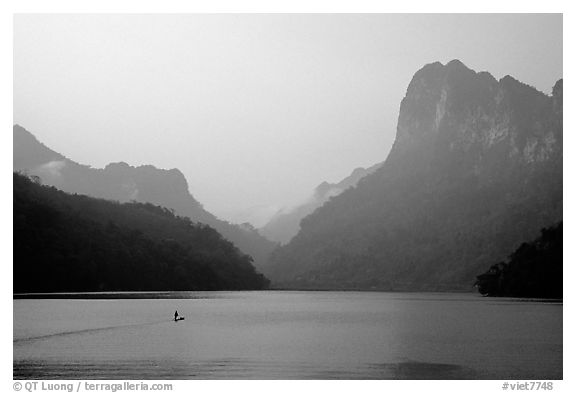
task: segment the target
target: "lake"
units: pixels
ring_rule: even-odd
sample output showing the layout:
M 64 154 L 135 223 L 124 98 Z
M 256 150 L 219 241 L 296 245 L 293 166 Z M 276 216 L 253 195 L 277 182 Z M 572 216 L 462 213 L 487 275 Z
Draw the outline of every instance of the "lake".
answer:
M 474 294 L 282 291 L 241 292 L 196 292 L 69 295 L 64 298 L 17 298 L 13 300 L 14 312 L 13 371 L 15 379 L 380 379 L 562 379 L 562 303 L 502 298 L 487 298 Z M 187 319 L 177 322 L 172 320 L 175 309 Z

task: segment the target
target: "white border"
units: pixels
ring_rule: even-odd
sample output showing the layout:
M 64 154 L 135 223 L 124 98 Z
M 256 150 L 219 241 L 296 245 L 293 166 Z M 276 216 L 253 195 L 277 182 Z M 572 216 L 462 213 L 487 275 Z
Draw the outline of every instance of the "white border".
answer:
M 13 105 L 12 100 L 12 77 L 13 13 L 116 13 L 253 12 L 357 13 L 362 12 L 420 12 L 424 13 L 453 12 L 471 13 L 484 12 L 529 12 L 564 13 L 564 72 L 575 69 L 572 37 L 576 37 L 573 8 L 568 1 L 512 1 L 484 0 L 480 2 L 469 2 L 437 0 L 433 1 L 385 2 L 362 0 L 347 1 L 337 0 L 328 1 L 298 0 L 275 2 L 271 0 L 220 0 L 204 1 L 166 0 L 160 1 L 142 0 L 138 1 L 104 0 L 87 2 L 68 0 L 9 0 L 1 3 L 0 38 L 2 52 L 1 71 L 1 106 L 0 115 L 4 129 L 0 145 L 3 170 L 1 180 L 2 188 L 0 204 L 2 208 L 2 222 L 1 243 L 3 271 L 1 278 L 2 297 L 0 301 L 4 318 L 2 328 L 0 373 L 2 390 L 13 391 L 12 370 L 12 208 L 12 176 L 8 168 L 12 168 L 12 142 L 11 137 Z M 366 392 L 403 391 L 490 392 L 502 391 L 500 381 L 281 381 L 174 381 L 174 391 L 203 391 L 212 390 L 250 392 L 339 391 L 346 392 L 356 388 Z M 575 391 L 574 375 L 570 372 L 574 357 L 574 340 L 572 332 L 576 332 L 576 327 L 574 323 L 572 278 L 574 274 L 574 252 L 568 245 L 565 251 L 564 292 L 564 381 L 554 381 L 554 392 Z M 573 238 L 572 220 L 574 216 L 574 182 L 570 176 L 576 167 L 575 156 L 570 154 L 565 157 L 564 170 L 564 192 L 565 238 L 567 246 Z M 574 146 L 574 121 L 571 115 L 573 106 L 571 77 L 565 79 L 567 93 L 565 100 L 566 115 L 564 126 L 564 143 L 569 153 Z

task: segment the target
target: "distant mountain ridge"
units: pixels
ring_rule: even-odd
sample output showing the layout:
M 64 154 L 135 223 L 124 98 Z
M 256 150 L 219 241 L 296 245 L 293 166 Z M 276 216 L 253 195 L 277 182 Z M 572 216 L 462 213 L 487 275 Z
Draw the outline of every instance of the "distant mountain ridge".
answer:
M 50 149 L 41 143 L 29 132 L 16 124 L 13 128 L 13 167 L 15 171 L 21 171 L 40 177 L 43 183 L 54 186 L 66 192 L 88 195 L 93 197 L 126 202 L 130 201 L 147 202 L 173 209 L 177 215 L 188 217 L 194 221 L 211 226 L 232 242 L 243 252 L 253 257 L 256 265 L 260 268 L 266 261 L 275 244 L 261 236 L 254 230 L 220 220 L 210 213 L 189 193 L 188 184 L 183 174 L 177 169 L 164 170 L 148 165 L 133 167 L 123 162 L 109 164 L 103 169 L 97 169 L 77 163 Z
M 355 186 L 364 177 L 372 173 L 381 166 L 381 162 L 368 168 L 357 168 L 347 177 L 337 183 L 332 183 L 324 182 L 315 188 L 312 197 L 304 203 L 297 206 L 291 209 L 282 210 L 273 216 L 266 225 L 259 229 L 259 232 L 270 240 L 284 244 L 290 241 L 298 232 L 300 228 L 300 221 L 319 207 L 331 198 L 338 195 L 347 189 Z
M 277 286 L 296 288 L 343 288 L 397 290 L 453 290 L 471 289 L 476 276 L 501 259 L 521 243 L 534 238 L 540 229 L 562 220 L 562 128 L 563 82 L 558 80 L 550 97 L 508 76 L 498 81 L 487 72 L 475 72 L 455 59 L 445 65 L 438 63 L 429 64 L 416 72 L 401 103 L 395 143 L 383 165 L 352 188 L 331 199 L 301 221 L 301 229 L 291 241 L 273 254 L 268 273 Z

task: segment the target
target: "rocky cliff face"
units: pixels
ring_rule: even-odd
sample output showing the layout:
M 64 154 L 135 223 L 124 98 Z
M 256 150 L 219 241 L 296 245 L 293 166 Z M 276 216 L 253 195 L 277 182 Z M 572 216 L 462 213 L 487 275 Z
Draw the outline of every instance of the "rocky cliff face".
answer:
M 395 143 L 384 164 L 359 184 L 329 201 L 301 222 L 302 229 L 290 243 L 276 252 L 271 265 L 271 277 L 278 285 L 305 287 L 403 289 L 425 290 L 470 288 L 474 281 L 474 276 L 503 257 L 523 241 L 535 237 L 540 229 L 562 219 L 562 81 L 557 82 L 550 97 L 508 76 L 498 81 L 486 72 L 477 73 L 456 60 L 444 65 L 437 63 L 426 65 L 414 75 L 401 104 Z
M 257 266 L 261 267 L 267 259 L 275 244 L 262 237 L 255 231 L 220 220 L 204 209 L 200 203 L 189 193 L 188 184 L 183 174 L 177 169 L 164 170 L 148 165 L 133 167 L 123 162 L 109 164 L 103 169 L 97 169 L 77 163 L 50 149 L 41 143 L 30 133 L 16 124 L 13 129 L 14 150 L 13 161 L 14 171 L 21 171 L 40 177 L 42 183 L 54 186 L 66 192 L 88 195 L 93 197 L 126 202 L 130 201 L 147 202 L 173 209 L 177 215 L 189 217 L 194 221 L 210 225 L 238 247 L 243 252 L 253 257 Z
M 300 229 L 300 223 L 302 219 L 313 212 L 331 198 L 340 194 L 348 188 L 356 186 L 359 181 L 366 176 L 374 172 L 382 163 L 379 163 L 368 168 L 357 168 L 347 177 L 337 183 L 332 183 L 324 182 L 316 187 L 311 197 L 304 203 L 289 209 L 283 210 L 273 216 L 266 225 L 259 229 L 260 233 L 270 240 L 283 244 L 287 243 L 297 234 Z

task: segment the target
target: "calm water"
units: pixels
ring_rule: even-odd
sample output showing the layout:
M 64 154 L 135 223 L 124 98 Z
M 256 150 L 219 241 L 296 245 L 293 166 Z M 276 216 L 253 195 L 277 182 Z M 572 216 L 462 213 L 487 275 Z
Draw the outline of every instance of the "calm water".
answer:
M 472 294 L 424 294 L 349 292 L 271 292 L 195 292 L 146 295 L 140 294 L 117 300 L 113 294 L 104 299 L 14 299 L 14 378 L 103 379 L 332 379 L 562 379 L 562 304 L 487 298 Z M 186 321 L 176 322 L 171 320 L 175 309 Z

